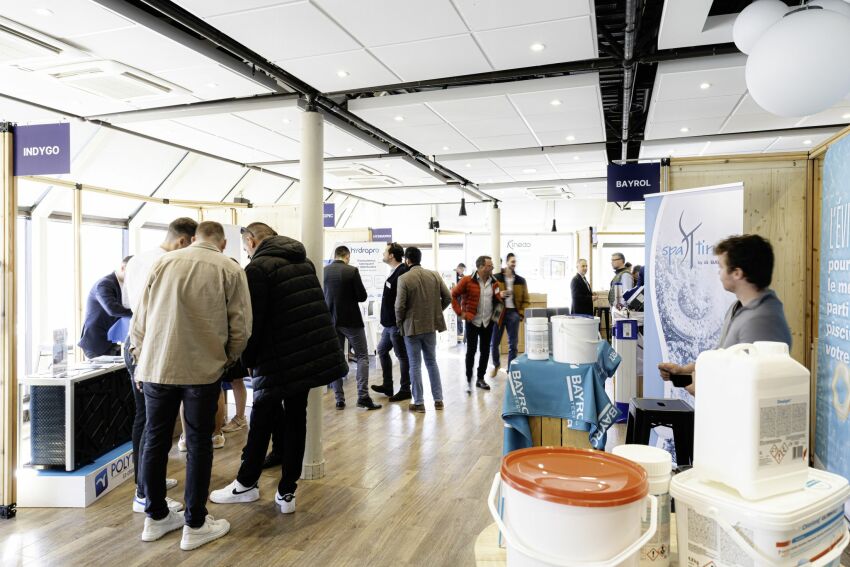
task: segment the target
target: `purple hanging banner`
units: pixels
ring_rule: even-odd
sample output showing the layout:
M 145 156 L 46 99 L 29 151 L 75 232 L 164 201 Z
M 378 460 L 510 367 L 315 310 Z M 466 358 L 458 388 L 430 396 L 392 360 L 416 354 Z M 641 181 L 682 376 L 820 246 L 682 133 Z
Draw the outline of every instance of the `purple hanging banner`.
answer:
M 392 228 L 372 228 L 372 241 L 379 242 L 392 242 Z
M 644 195 L 660 192 L 660 163 L 631 163 L 620 165 L 612 164 L 607 166 L 607 202 L 625 202 L 644 201 Z
M 323 227 L 328 228 L 335 228 L 335 203 L 323 203 Z
M 19 126 L 14 129 L 14 175 L 19 176 L 70 173 L 70 123 L 65 123 L 25 126 Z

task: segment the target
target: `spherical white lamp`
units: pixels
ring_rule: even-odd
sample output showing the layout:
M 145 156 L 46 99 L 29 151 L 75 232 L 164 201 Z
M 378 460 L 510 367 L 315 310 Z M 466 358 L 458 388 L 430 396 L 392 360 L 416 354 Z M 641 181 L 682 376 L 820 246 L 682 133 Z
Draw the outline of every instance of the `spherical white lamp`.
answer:
M 808 6 L 820 6 L 824 9 L 840 13 L 845 16 L 850 17 L 850 4 L 844 0 L 813 0 L 808 3 Z
M 768 29 L 781 20 L 788 11 L 789 7 L 780 0 L 757 0 L 745 8 L 737 17 L 733 26 L 733 39 L 736 46 L 744 53 L 749 54 L 757 41 Z
M 788 117 L 805 116 L 819 112 L 831 106 L 850 93 L 850 19 L 836 12 L 818 8 L 798 9 L 789 14 L 765 32 L 755 45 L 746 63 L 746 81 L 750 94 L 759 106 L 776 115 Z

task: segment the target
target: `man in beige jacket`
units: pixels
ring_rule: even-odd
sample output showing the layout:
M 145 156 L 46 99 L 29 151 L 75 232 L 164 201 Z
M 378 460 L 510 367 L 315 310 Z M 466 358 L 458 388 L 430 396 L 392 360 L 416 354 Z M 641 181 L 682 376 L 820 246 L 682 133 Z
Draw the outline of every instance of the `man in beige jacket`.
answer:
M 407 272 L 399 277 L 395 307 L 397 327 L 403 335 L 409 359 L 413 401 L 408 410 L 421 413 L 425 412 L 421 368 L 423 356 L 428 373 L 435 409 L 442 410 L 444 406 L 440 374 L 436 359 L 436 332 L 447 331 L 443 311 L 451 302 L 451 295 L 441 276 L 436 272 L 421 268 L 421 251 L 415 247 L 408 247 L 405 253 L 406 264 L 409 268 Z
M 141 465 L 147 504 L 142 541 L 153 541 L 176 529 L 184 528 L 180 548 L 188 551 L 225 535 L 230 527 L 226 520 L 217 520 L 207 515 L 206 502 L 208 496 L 213 454 L 211 435 L 213 431 L 221 376 L 226 368 L 236 362 L 246 345 L 251 333 L 252 314 L 246 276 L 241 267 L 222 254 L 226 244 L 223 227 L 220 223 L 207 221 L 199 224 L 191 246 L 165 255 L 153 265 L 135 314 L 131 331 L 132 353 L 138 363 L 135 378 L 143 387 L 147 411 L 144 452 Z M 165 474 L 175 421 L 182 401 L 183 405 L 188 449 L 185 495 L 186 502 L 185 519 L 168 508 L 165 498 Z

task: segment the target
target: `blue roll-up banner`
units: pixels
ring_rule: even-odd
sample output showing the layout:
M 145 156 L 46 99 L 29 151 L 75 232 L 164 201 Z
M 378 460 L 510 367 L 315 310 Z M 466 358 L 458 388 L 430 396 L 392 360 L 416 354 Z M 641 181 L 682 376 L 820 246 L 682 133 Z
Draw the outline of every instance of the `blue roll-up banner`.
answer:
M 829 147 L 824 163 L 821 218 L 820 269 L 815 435 L 814 446 L 816 466 L 850 479 L 850 139 L 845 138 Z
M 70 123 L 62 123 L 25 126 L 17 126 L 14 130 L 14 162 L 13 175 L 18 176 L 56 174 L 65 174 L 71 171 Z
M 644 342 L 644 397 L 665 398 L 665 387 L 656 366 L 663 361 L 685 364 L 695 361 L 700 352 L 717 348 L 722 324 L 726 312 L 735 299 L 734 295 L 724 290 L 718 276 L 718 265 L 713 246 L 719 241 L 743 231 L 743 184 L 735 184 L 647 195 L 645 213 L 647 242 L 645 264 L 645 278 L 648 291 L 645 295 Z M 667 385 L 667 396 L 681 397 L 693 403 L 686 391 Z
M 335 203 L 323 203 L 323 228 L 331 228 L 335 227 Z
M 612 164 L 607 166 L 607 202 L 624 202 L 643 201 L 645 195 L 660 192 L 660 163 L 632 163 L 620 165 Z

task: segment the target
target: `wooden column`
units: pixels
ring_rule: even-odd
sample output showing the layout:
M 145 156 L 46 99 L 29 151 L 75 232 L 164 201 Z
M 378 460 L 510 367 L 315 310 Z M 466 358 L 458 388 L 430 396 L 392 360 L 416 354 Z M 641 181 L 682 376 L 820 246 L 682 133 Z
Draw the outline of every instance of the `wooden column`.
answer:
M 18 413 L 16 318 L 17 314 L 15 256 L 16 232 L 17 196 L 16 180 L 13 174 L 13 165 L 14 155 L 11 125 L 0 122 L 0 148 L 2 164 L 0 168 L 0 176 L 3 185 L 2 218 L 2 289 L 0 311 L 2 340 L 2 375 L 0 375 L 0 396 L 2 400 L 0 407 L 0 497 L 0 516 L 13 515 L 16 498 L 17 439 Z

